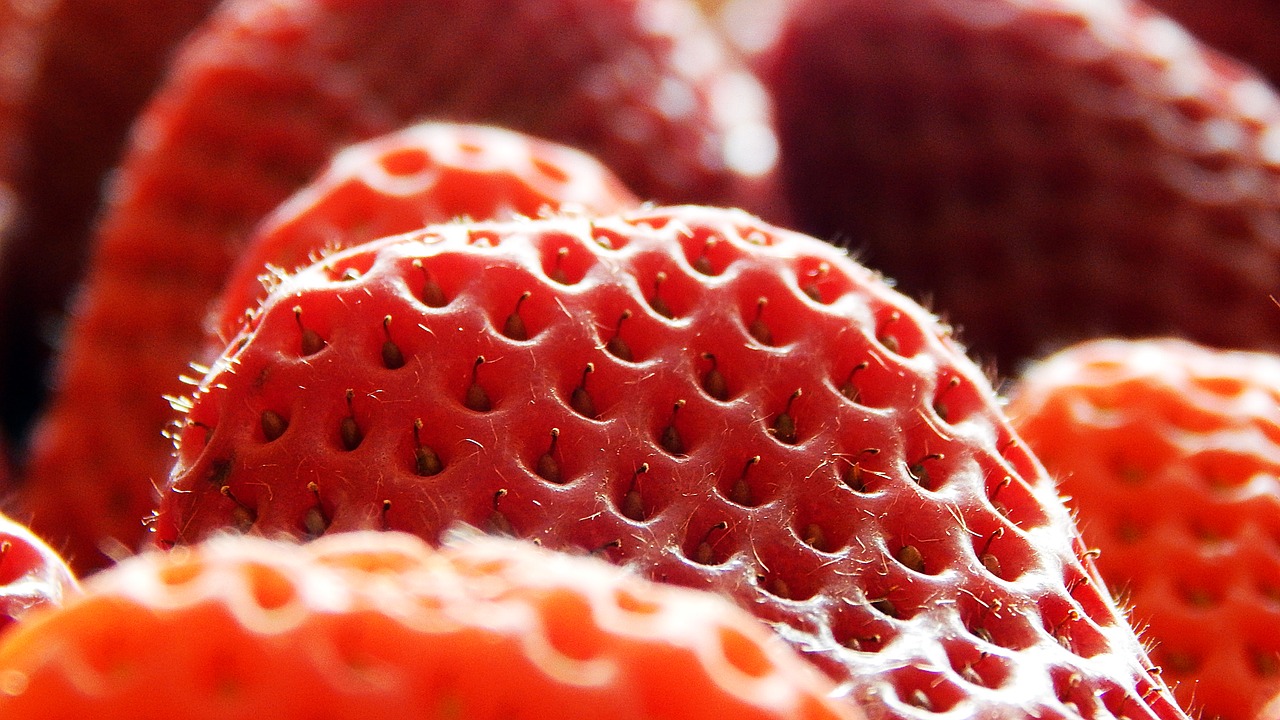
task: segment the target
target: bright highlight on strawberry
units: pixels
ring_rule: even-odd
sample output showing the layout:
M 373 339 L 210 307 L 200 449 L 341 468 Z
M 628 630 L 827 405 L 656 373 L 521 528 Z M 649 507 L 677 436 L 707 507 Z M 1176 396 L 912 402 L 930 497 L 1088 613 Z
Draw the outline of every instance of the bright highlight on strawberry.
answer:
M 715 595 L 650 583 L 600 561 L 541 550 L 526 543 L 490 539 L 461 542 L 437 553 L 416 537 L 388 533 L 338 534 L 305 546 L 248 537 L 223 537 L 171 554 L 146 552 L 94 577 L 82 596 L 58 611 L 45 613 L 0 639 L 0 713 L 8 720 L 165 717 L 204 720 L 347 718 L 510 720 L 693 720 L 718 717 L 751 720 L 857 720 L 862 715 L 825 697 L 834 688 L 761 624 Z
M 186 400 L 175 469 L 154 526 L 159 544 L 182 546 L 231 529 L 306 537 L 367 528 L 408 531 L 432 541 L 458 522 L 561 549 L 592 552 L 661 581 L 719 591 L 765 620 L 843 685 L 845 695 L 892 718 L 969 711 L 992 717 L 1181 718 L 1101 584 L 1050 481 L 1008 428 L 985 378 L 934 318 L 831 245 L 730 210 L 678 206 L 607 216 L 449 224 L 348 249 L 283 279 Z

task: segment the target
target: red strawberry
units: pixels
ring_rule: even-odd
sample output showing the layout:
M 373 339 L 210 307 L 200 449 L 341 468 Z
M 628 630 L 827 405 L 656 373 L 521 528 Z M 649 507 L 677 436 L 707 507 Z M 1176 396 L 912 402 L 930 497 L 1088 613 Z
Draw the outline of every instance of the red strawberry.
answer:
M 196 541 L 229 528 L 303 537 L 368 527 L 410 531 L 432 541 L 458 521 L 561 549 L 588 549 L 658 580 L 721 592 L 766 620 L 881 718 L 914 718 L 937 712 L 994 717 L 1183 718 L 1145 660 L 1140 645 L 1103 589 L 1047 476 L 1008 428 L 985 379 L 933 317 L 826 242 L 770 226 L 740 211 L 682 206 L 617 215 L 446 225 L 350 248 L 283 280 L 186 402 L 176 469 L 154 527 L 162 545 Z
M 27 528 L 0 513 L 0 632 L 37 608 L 59 606 L 65 599 L 78 595 L 79 587 L 69 568 L 57 553 Z
M 493 0 L 229 0 L 184 45 L 169 76 L 140 120 L 97 234 L 91 269 L 69 323 L 52 397 L 31 440 L 27 506 L 36 526 L 50 538 L 65 538 L 79 568 L 105 564 L 104 546 L 140 543 L 139 518 L 148 511 L 150 488 L 164 477 L 170 448 L 161 435 L 170 412 L 163 396 L 183 391 L 177 380 L 203 340 L 200 322 L 252 227 L 346 144 L 395 130 L 425 115 L 492 122 L 594 151 L 645 199 L 742 199 L 741 188 L 760 179 L 740 170 L 762 171 L 772 155 L 754 151 L 760 138 L 771 149 L 758 85 L 722 55 L 717 39 L 686 0 L 532 0 L 515 4 Z
M 249 538 L 222 537 L 180 554 L 147 553 L 93 577 L 83 598 L 37 618 L 0 641 L 0 711 L 6 719 L 182 717 L 191 720 L 348 718 L 540 720 L 546 718 L 605 720 L 735 718 L 786 720 L 853 720 L 861 716 L 825 698 L 832 687 L 756 620 L 716 596 L 648 583 L 593 559 L 572 557 L 512 541 L 487 540 L 434 552 L 416 537 L 383 533 L 341 534 L 307 546 Z
M 1280 100 L 1258 75 L 1195 42 L 1175 23 L 1134 0 L 900 0 L 794 0 L 777 41 L 759 62 L 776 101 L 784 180 L 800 228 L 865 249 L 865 261 L 897 279 L 908 293 L 929 297 L 960 327 L 977 353 L 1011 364 L 1054 345 L 1103 332 L 1130 334 L 1173 333 L 1213 344 L 1280 348 L 1280 330 L 1267 296 L 1280 286 Z
M 51 353 L 52 326 L 60 320 L 68 294 L 82 271 L 90 223 L 98 208 L 104 177 L 117 161 L 134 118 L 158 81 L 173 47 L 215 5 L 213 0 L 2 0 L 0 13 L 22 16 L 25 27 L 16 35 L 8 24 L 2 40 L 4 99 L 21 98 L 21 112 L 10 127 L 0 125 L 5 141 L 21 145 L 11 177 L 14 197 L 3 206 L 3 213 L 20 211 L 20 223 L 5 229 L 0 254 L 0 419 L 16 437 L 25 429 L 43 395 L 46 364 Z M 22 90 L 12 87 L 20 77 Z
M 340 248 L 458 218 L 509 219 L 521 215 L 531 217 L 556 208 L 606 214 L 639 205 L 638 199 L 595 158 L 572 148 L 496 127 L 447 123 L 423 123 L 343 150 L 316 181 L 297 193 L 263 223 L 233 269 L 221 297 L 218 327 L 224 339 L 235 335 L 246 312 L 255 308 L 265 292 L 262 278 L 268 267 L 288 273 Z
M 1280 451 L 1280 357 L 1268 354 L 1220 351 L 1173 340 L 1105 341 L 1077 345 L 1032 367 L 1016 385 L 1009 410 L 1019 432 L 1057 478 L 1080 518 L 1086 540 L 1102 550 L 1098 566 L 1110 586 L 1125 593 L 1137 622 L 1147 625 L 1144 637 L 1156 646 L 1152 655 L 1186 707 L 1199 710 L 1203 718 L 1250 720 L 1266 700 L 1280 692 Z

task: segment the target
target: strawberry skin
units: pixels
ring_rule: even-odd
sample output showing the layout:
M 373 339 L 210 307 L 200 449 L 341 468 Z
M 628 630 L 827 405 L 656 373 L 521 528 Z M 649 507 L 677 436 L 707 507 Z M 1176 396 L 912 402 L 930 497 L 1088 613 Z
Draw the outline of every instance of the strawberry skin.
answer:
M 141 117 L 95 232 L 90 271 L 77 296 L 54 373 L 54 390 L 31 439 L 23 509 L 44 536 L 66 545 L 79 569 L 102 567 L 120 544 L 128 551 L 142 542 L 139 519 L 151 510 L 151 489 L 165 477 L 170 447 L 162 435 L 170 412 L 163 396 L 183 392 L 177 380 L 204 341 L 202 321 L 254 226 L 349 143 L 385 134 L 425 116 L 499 124 L 594 152 L 644 199 L 748 203 L 767 175 L 771 136 L 760 89 L 742 67 L 729 61 L 716 37 L 686 0 L 532 0 L 515 4 L 491 0 L 232 0 L 220 6 L 180 48 L 167 77 Z
M 794 0 L 775 42 L 759 58 L 762 76 L 776 99 L 783 180 L 800 229 L 863 249 L 865 261 L 894 278 L 912 295 L 926 297 L 960 327 L 974 352 L 997 360 L 1005 371 L 1053 346 L 1107 332 L 1128 336 L 1169 333 L 1216 345 L 1280 349 L 1280 328 L 1268 298 L 1280 281 L 1280 100 L 1257 73 L 1199 44 L 1168 18 L 1133 0 L 1074 1 L 954 0 Z
M 224 340 L 236 334 L 246 313 L 254 309 L 264 294 L 264 275 L 293 271 L 337 249 L 459 218 L 503 220 L 521 216 L 533 217 L 553 209 L 607 214 L 639 205 L 639 200 L 596 158 L 569 147 L 497 127 L 429 121 L 345 149 L 337 155 L 315 181 L 300 190 L 263 222 L 233 269 L 220 298 L 220 320 L 216 323 Z
M 945 712 L 1000 716 L 1183 718 L 1147 664 L 1140 644 L 1105 592 L 1048 477 L 1007 426 L 987 381 L 935 319 L 829 243 L 767 225 L 742 211 L 686 206 L 600 216 L 441 225 L 339 252 L 282 280 L 188 398 L 174 401 L 184 411 L 175 469 L 154 524 L 158 544 L 188 544 L 230 529 L 302 537 L 366 528 L 409 531 L 432 542 L 457 523 L 532 540 L 550 548 L 588 550 L 660 581 L 720 592 L 767 621 L 879 718 L 917 718 Z
M 1216 350 L 1178 340 L 1099 340 L 1071 347 L 1032 366 L 1015 385 L 1008 410 L 1019 432 L 1059 481 L 1079 517 L 1086 541 L 1102 550 L 1097 564 L 1109 586 L 1124 594 L 1165 677 L 1185 706 L 1207 719 L 1251 720 L 1266 700 L 1280 692 L 1280 552 L 1275 543 L 1280 524 L 1280 356 Z
M 9 517 L 0 513 L 0 632 L 36 609 L 57 606 L 79 593 L 79 584 L 64 561 L 56 552 L 27 528 Z
M 91 578 L 84 595 L 57 612 L 44 613 L 0 640 L 0 677 L 7 678 L 0 709 L 6 719 L 182 717 L 191 720 L 345 718 L 509 720 L 571 719 L 676 720 L 720 717 L 759 720 L 857 720 L 861 715 L 826 698 L 832 686 L 755 619 L 714 595 L 650 583 L 595 559 L 555 553 L 511 540 L 471 540 L 436 552 L 416 537 L 386 533 L 338 534 L 306 546 L 246 537 L 221 537 L 182 553 L 145 553 Z
M 1280 46 L 1274 40 L 1280 33 L 1280 8 L 1270 0 L 1228 0 L 1211 5 L 1195 0 L 1148 0 L 1153 7 L 1171 16 L 1203 42 L 1254 67 L 1275 86 L 1280 84 Z

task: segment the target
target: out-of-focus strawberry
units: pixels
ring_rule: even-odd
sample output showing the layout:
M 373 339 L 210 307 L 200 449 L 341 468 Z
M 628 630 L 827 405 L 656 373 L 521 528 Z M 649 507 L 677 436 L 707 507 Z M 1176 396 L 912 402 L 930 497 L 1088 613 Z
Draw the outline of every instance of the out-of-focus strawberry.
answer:
M 220 309 L 217 327 L 224 342 L 238 331 L 246 313 L 256 308 L 265 293 L 264 275 L 292 272 L 337 249 L 455 219 L 511 219 L 518 216 L 534 217 L 552 210 L 607 214 L 639 205 L 639 200 L 596 158 L 572 148 L 497 127 L 454 123 L 423 123 L 350 147 L 339 153 L 317 180 L 300 190 L 264 221 L 235 265 L 218 302 Z
M 387 532 L 337 535 L 307 546 L 260 539 L 223 537 L 176 554 L 146 553 L 92 577 L 85 595 L 57 611 L 37 615 L 0 641 L 0 712 L 7 719 L 182 717 L 191 720 L 383 719 L 565 720 L 696 720 L 716 717 L 761 720 L 854 720 L 862 715 L 826 698 L 831 685 L 756 620 L 714 595 L 649 583 L 597 560 L 544 551 L 516 541 L 477 540 L 436 552 L 417 538 Z
M 57 553 L 27 528 L 9 517 L 0 514 L 0 632 L 38 608 L 55 607 L 79 593 L 79 585 L 64 561 Z
M 424 116 L 492 122 L 593 151 L 644 199 L 743 201 L 770 168 L 773 148 L 760 86 L 725 54 L 717 37 L 688 0 L 532 0 L 515 4 L 497 0 L 231 0 L 218 8 L 184 44 L 167 77 L 139 121 L 96 234 L 89 273 L 72 312 L 56 369 L 53 395 L 32 435 L 24 482 L 31 491 L 27 515 L 54 542 L 70 533 L 68 549 L 80 569 L 102 566 L 115 543 L 130 548 L 140 540 L 138 518 L 148 510 L 137 488 L 163 482 L 169 446 L 162 435 L 169 411 L 163 396 L 182 392 L 178 379 L 203 340 L 201 321 L 255 224 L 293 191 L 311 179 L 341 146 L 397 129 Z
M 1182 718 L 1095 573 L 1050 480 L 1012 434 L 985 378 L 933 317 L 828 243 L 766 224 L 742 211 L 689 207 L 640 209 L 617 216 L 565 216 L 507 222 L 445 224 L 344 250 L 283 279 L 186 400 L 177 464 L 155 525 L 159 543 L 186 544 L 230 529 L 305 537 L 363 528 L 404 529 L 432 541 L 457 522 L 563 549 L 588 550 L 665 582 L 718 591 L 764 619 L 842 685 L 842 693 L 879 718 L 925 718 L 940 713 L 998 718 Z
M 1280 44 L 1275 41 L 1280 35 L 1280 7 L 1272 0 L 1223 0 L 1211 4 L 1196 0 L 1147 0 L 1153 7 L 1170 15 L 1203 42 L 1252 66 L 1269 79 L 1273 86 L 1280 84 Z
M 864 260 L 898 280 L 903 291 L 927 298 L 958 326 L 976 353 L 998 359 L 1010 373 L 1015 362 L 1066 342 L 1103 332 L 1127 335 L 1171 333 L 1213 344 L 1280 348 L 1280 329 L 1267 296 L 1280 286 L 1280 100 L 1259 75 L 1198 43 L 1170 19 L 1133 0 L 900 0 L 796 0 L 790 3 L 777 40 L 759 59 L 763 75 L 776 100 L 784 181 L 800 228 L 865 250 Z
M 12 225 L 0 224 L 0 422 L 15 437 L 21 437 L 44 396 L 47 366 L 67 299 L 84 266 L 90 225 L 98 209 L 106 174 L 118 161 L 131 124 L 163 73 L 172 49 L 215 4 L 213 0 L 2 0 L 0 14 L 21 18 L 19 27 L 6 24 L 0 43 L 0 105 L 16 101 L 20 113 L 0 121 L 0 135 L 17 153 L 0 161 L 0 176 L 11 181 L 12 196 L 0 199 L 0 216 L 16 219 Z M 4 168 L 12 160 L 12 174 Z
M 1058 480 L 1078 515 L 1087 541 L 1102 550 L 1097 565 L 1110 586 L 1125 595 L 1159 666 L 1185 706 L 1205 718 L 1251 720 L 1267 700 L 1280 691 L 1280 454 L 1280 357 L 1271 354 L 1219 351 L 1177 340 L 1102 340 L 1074 346 L 1031 367 L 1014 388 L 1009 411 L 1017 429 Z

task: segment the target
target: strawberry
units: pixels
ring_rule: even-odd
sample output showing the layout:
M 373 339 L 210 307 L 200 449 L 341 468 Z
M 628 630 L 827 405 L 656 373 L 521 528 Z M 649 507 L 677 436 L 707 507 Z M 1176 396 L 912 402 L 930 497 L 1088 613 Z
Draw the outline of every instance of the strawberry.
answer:
M 449 123 L 423 123 L 350 147 L 339 153 L 317 180 L 296 193 L 257 230 L 231 273 L 221 297 L 218 327 L 225 340 L 235 334 L 245 313 L 255 308 L 263 295 L 263 274 L 294 271 L 328 251 L 458 218 L 509 219 L 519 215 L 534 217 L 550 209 L 573 209 L 593 213 L 608 213 L 639 205 L 638 199 L 595 158 L 572 148 L 496 127 Z
M 864 260 L 898 280 L 903 291 L 928 298 L 960 327 L 976 354 L 995 359 L 1005 372 L 1054 346 L 1101 333 L 1125 335 L 1174 334 L 1213 344 L 1280 348 L 1280 329 L 1267 299 L 1280 282 L 1280 100 L 1258 74 L 1195 41 L 1173 21 L 1132 0 L 1077 2 L 1070 0 L 796 0 L 790 3 L 777 40 L 758 57 L 762 75 L 776 100 L 782 172 L 798 228 L 864 249 Z
M 413 536 L 382 533 L 338 534 L 307 546 L 255 538 L 221 537 L 179 554 L 145 553 L 90 579 L 86 594 L 59 611 L 44 614 L 0 640 L 0 714 L 13 720 L 76 717 L 102 718 L 177 717 L 199 720 L 324 718 L 613 719 L 750 718 L 760 720 L 853 720 L 862 716 L 824 697 L 832 687 L 755 619 L 714 595 L 649 583 L 594 559 L 554 553 L 513 541 L 472 541 L 437 552 Z
M 937 320 L 835 247 L 733 210 L 687 206 L 636 210 L 621 215 L 446 224 L 344 250 L 281 280 L 181 406 L 176 466 L 153 525 L 159 545 L 191 544 L 229 529 L 304 537 L 368 528 L 408 531 L 433 542 L 458 522 L 565 550 L 585 549 L 660 581 L 720 592 L 767 621 L 879 718 L 916 718 L 938 713 L 992 717 L 1182 718 L 1094 571 L 1051 482 L 1006 424 L 987 381 Z
M 1280 549 L 1276 545 L 1280 516 L 1280 355 L 1216 350 L 1179 340 L 1150 339 L 1137 341 L 1099 340 L 1072 347 L 1031 367 L 1013 388 L 1009 411 L 1018 430 L 1059 481 L 1080 519 L 1086 541 L 1102 550 L 1097 564 L 1108 585 L 1123 593 L 1154 647 L 1153 656 L 1183 703 L 1204 718 L 1251 720 L 1266 700 L 1280 692 Z
M 169 447 L 162 435 L 169 410 L 164 397 L 184 390 L 177 380 L 204 340 L 200 323 L 256 222 L 317 173 L 343 145 L 392 131 L 425 115 L 503 125 L 593 151 L 644 198 L 717 199 L 732 203 L 767 170 L 772 147 L 760 89 L 742 68 L 728 62 L 716 37 L 687 0 L 532 0 L 515 4 L 490 0 L 228 0 L 184 43 L 163 85 L 140 119 L 95 237 L 91 267 L 69 321 L 50 400 L 31 436 L 24 508 L 47 538 L 65 540 L 78 568 L 88 570 L 106 564 L 118 544 L 130 550 L 142 540 L 139 520 L 150 508 L 150 489 L 166 475 Z
M 214 0 L 2 0 L 0 12 L 24 18 L 20 33 L 6 25 L 4 69 L 4 98 L 22 100 L 12 126 L 0 126 L 7 141 L 21 146 L 10 177 L 14 197 L 4 210 L 19 212 L 19 222 L 5 230 L 0 249 L 0 366 L 0 418 L 15 437 L 22 435 L 36 410 L 44 389 L 44 370 L 51 354 L 51 328 L 61 318 L 67 297 L 82 272 L 89 226 L 96 211 L 106 173 L 118 160 L 132 121 L 160 78 L 172 49 L 214 5 Z M 21 79 L 21 90 L 11 86 Z
M 54 607 L 79 594 L 79 585 L 64 561 L 56 552 L 27 528 L 7 516 L 0 514 L 0 631 L 25 617 L 37 608 Z

